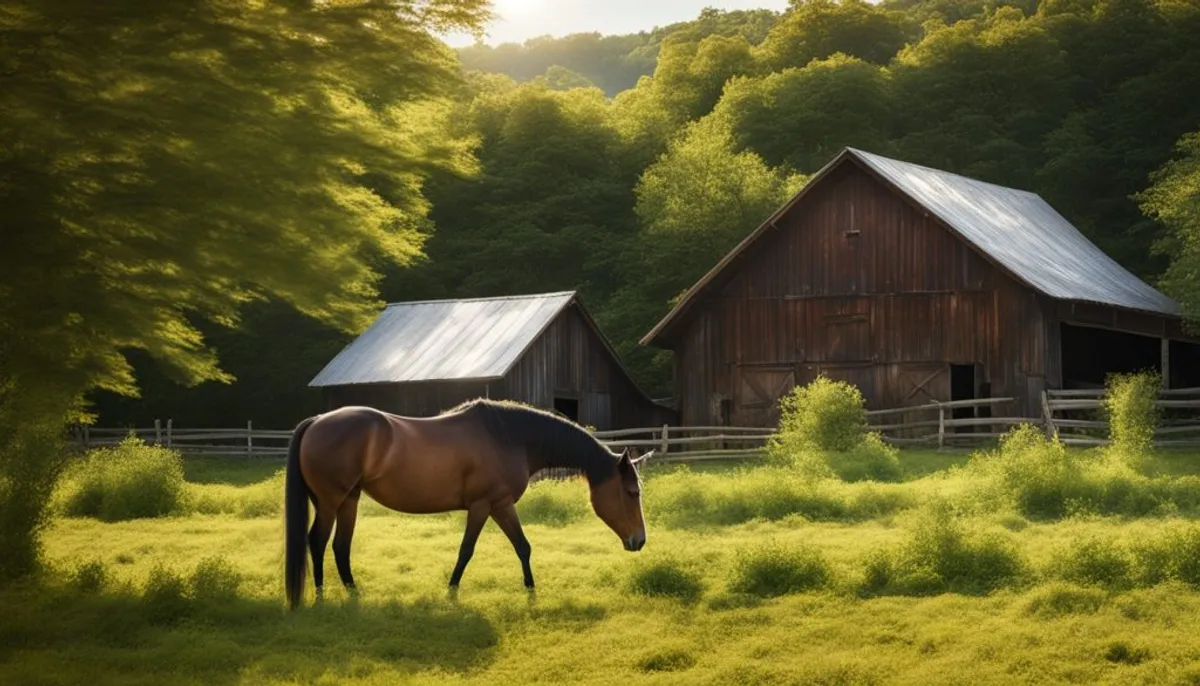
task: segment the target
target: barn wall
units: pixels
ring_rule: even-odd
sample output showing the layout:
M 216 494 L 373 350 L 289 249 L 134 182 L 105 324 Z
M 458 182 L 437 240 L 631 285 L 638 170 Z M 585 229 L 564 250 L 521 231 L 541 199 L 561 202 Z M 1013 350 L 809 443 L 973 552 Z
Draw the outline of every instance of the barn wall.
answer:
M 775 421 L 774 402 L 793 385 L 806 383 L 820 374 L 851 381 L 861 388 L 871 408 L 897 407 L 950 399 L 950 365 L 975 365 L 976 391 L 989 382 L 991 396 L 1015 397 L 1017 406 L 1002 411 L 1027 414 L 1037 408 L 1048 365 L 1044 303 L 1032 292 L 998 270 L 957 237 L 855 165 L 847 164 L 830 174 L 733 264 L 723 284 L 696 307 L 676 345 L 678 396 L 683 424 L 726 421 L 740 425 L 769 425 Z
M 324 403 L 327 410 L 350 405 L 363 405 L 398 414 L 410 416 L 433 416 L 462 402 L 494 393 L 497 384 L 446 382 L 424 382 L 401 384 L 373 384 L 329 387 L 324 389 Z
M 603 342 L 585 320 L 576 305 L 571 305 L 548 327 L 506 376 L 500 391 L 504 396 L 548 409 L 553 408 L 555 396 L 569 397 L 578 400 L 579 422 L 600 430 L 653 426 L 674 422 L 673 413 L 650 402 L 626 377 Z

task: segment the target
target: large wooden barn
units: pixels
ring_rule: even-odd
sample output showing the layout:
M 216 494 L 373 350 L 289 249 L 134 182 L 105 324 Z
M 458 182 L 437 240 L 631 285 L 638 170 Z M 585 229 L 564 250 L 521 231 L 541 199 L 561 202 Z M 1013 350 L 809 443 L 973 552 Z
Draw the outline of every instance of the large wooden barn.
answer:
M 821 374 L 857 384 L 871 408 L 880 409 L 984 397 L 1013 397 L 1016 405 L 1004 413 L 1039 417 L 1042 389 L 1096 387 L 1109 372 L 1165 368 L 1170 384 L 1200 385 L 1197 341 L 1182 332 L 1179 306 L 1112 260 L 1034 193 L 1004 187 L 847 148 L 826 165 L 802 190 L 740 243 L 694 285 L 641 342 L 675 351 L 676 406 L 682 423 L 768 426 L 777 421 L 777 400 L 796 384 L 805 384 Z
M 492 298 L 390 303 L 368 329 L 331 360 L 308 385 L 321 388 L 326 410 L 349 405 L 364 405 L 408 416 L 433 416 L 464 401 L 480 397 L 515 400 L 555 411 L 598 430 L 659 426 L 676 421 L 673 410 L 653 402 L 637 386 L 573 291 Z

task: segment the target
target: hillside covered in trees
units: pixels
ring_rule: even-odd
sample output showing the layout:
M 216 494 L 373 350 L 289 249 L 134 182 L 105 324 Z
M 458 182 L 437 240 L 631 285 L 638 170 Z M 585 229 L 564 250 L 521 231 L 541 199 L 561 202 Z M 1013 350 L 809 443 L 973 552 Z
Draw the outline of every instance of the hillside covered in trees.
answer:
M 580 35 L 457 51 L 463 75 L 436 113 L 400 113 L 389 123 L 400 131 L 436 126 L 446 141 L 419 186 L 429 212 L 404 226 L 422 245 L 402 262 L 380 260 L 382 298 L 390 301 L 577 289 L 638 380 L 654 396 L 670 395 L 668 357 L 636 343 L 676 297 L 845 145 L 1037 192 L 1123 265 L 1200 312 L 1196 278 L 1200 239 L 1200 4 L 1193 0 L 1054 0 L 1015 2 L 968 0 L 798 0 L 784 13 L 705 11 L 694 21 L 629 36 Z M 237 329 L 212 316 L 196 323 L 233 379 L 184 389 L 141 353 L 131 353 L 142 392 L 140 399 L 104 392 L 94 396 L 102 425 L 145 424 L 157 416 L 190 426 L 243 424 L 284 428 L 317 409 L 317 397 L 303 386 L 353 334 L 302 314 L 284 297 L 249 302 Z M 420 138 L 408 134 L 377 138 L 380 145 L 411 145 Z M 402 184 L 379 187 L 408 203 L 413 186 Z

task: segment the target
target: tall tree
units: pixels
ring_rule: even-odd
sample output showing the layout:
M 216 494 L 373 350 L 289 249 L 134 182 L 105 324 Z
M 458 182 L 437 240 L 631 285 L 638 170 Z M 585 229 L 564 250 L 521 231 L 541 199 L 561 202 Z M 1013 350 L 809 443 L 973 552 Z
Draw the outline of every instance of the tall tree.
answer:
M 778 71 L 792 67 L 803 67 L 813 60 L 829 58 L 838 52 L 877 64 L 886 64 L 917 32 L 917 25 L 901 13 L 861 0 L 791 0 L 791 8 L 776 25 L 757 50 L 758 57 L 769 71 Z
M 22 575 L 35 567 L 37 533 L 58 466 L 58 441 L 67 421 L 85 415 L 84 395 L 95 388 L 133 395 L 138 389 L 126 352 L 142 349 L 182 383 L 230 379 L 196 326 L 199 320 L 234 326 L 245 303 L 271 297 L 348 332 L 361 328 L 374 308 L 379 263 L 409 261 L 420 252 L 427 205 L 420 186 L 435 169 L 470 170 L 466 148 L 442 133 L 447 108 L 439 102 L 457 78 L 457 62 L 432 32 L 458 27 L 476 30 L 488 14 L 485 0 L 265 0 L 257 3 L 198 0 L 105 2 L 10 0 L 0 6 L 0 203 L 6 208 L 0 220 L 0 479 L 0 576 Z
M 1164 289 L 1181 303 L 1190 327 L 1194 330 L 1200 326 L 1200 130 L 1183 136 L 1175 146 L 1177 155 L 1151 174 L 1152 185 L 1135 197 L 1146 214 L 1161 222 L 1167 229 L 1166 237 L 1159 244 L 1158 249 L 1170 258 L 1170 265 L 1161 281 Z

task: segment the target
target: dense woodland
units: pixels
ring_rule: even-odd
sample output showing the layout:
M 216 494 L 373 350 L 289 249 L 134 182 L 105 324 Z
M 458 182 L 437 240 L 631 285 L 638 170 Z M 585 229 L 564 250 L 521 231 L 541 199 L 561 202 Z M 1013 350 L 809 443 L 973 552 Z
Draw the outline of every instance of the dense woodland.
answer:
M 240 425 L 287 428 L 318 407 L 307 381 L 389 301 L 578 289 L 635 376 L 652 396 L 669 395 L 669 358 L 636 342 L 696 278 L 846 145 L 1038 192 L 1116 259 L 1200 312 L 1200 3 L 1195 0 L 1051 0 L 1013 3 L 970 0 L 796 0 L 786 13 L 704 11 L 695 20 L 630 36 L 582 35 L 452 51 L 434 36 L 485 25 L 485 0 L 354 2 L 176 0 L 164 3 L 0 0 L 0 237 L 0 517 L 20 519 L 45 485 L 53 468 L 42 441 L 80 418 L 109 426 L 172 418 L 181 426 Z

